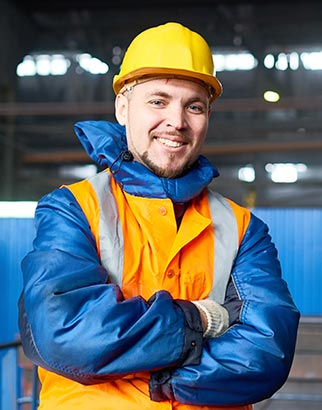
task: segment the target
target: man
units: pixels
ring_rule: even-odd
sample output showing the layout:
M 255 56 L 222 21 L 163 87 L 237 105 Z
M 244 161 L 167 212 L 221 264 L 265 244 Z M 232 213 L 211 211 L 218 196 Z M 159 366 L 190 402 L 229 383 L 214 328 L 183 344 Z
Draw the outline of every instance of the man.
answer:
M 19 302 L 21 336 L 26 354 L 38 367 L 42 385 L 39 410 L 54 410 L 233 409 L 251 409 L 251 404 L 271 396 L 286 381 L 293 358 L 299 315 L 281 275 L 277 253 L 264 223 L 245 209 L 214 192 L 208 185 L 219 173 L 200 152 L 206 137 L 211 104 L 221 94 L 221 85 L 214 75 L 211 51 L 200 35 L 177 23 L 169 23 L 144 31 L 135 38 L 126 52 L 120 72 L 114 79 L 116 123 L 88 121 L 75 124 L 76 134 L 93 160 L 107 169 L 92 178 L 61 188 L 46 196 L 39 202 L 36 213 L 37 234 L 33 250 L 23 259 L 24 289 Z

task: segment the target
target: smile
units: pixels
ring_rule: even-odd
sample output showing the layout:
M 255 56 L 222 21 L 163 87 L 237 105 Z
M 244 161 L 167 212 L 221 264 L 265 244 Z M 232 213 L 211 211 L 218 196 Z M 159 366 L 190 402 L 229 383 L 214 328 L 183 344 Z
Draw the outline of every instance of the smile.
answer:
M 166 146 L 173 148 L 175 148 L 183 146 L 185 144 L 182 142 L 174 141 L 160 137 L 158 138 L 157 138 L 159 142 Z

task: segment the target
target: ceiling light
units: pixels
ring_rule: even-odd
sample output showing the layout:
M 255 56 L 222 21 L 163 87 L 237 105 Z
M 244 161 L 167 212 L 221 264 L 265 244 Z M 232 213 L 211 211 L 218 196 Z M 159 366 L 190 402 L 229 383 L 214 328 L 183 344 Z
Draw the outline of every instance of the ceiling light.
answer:
M 277 163 L 273 164 L 269 163 L 265 165 L 265 169 L 270 175 L 272 181 L 276 183 L 295 183 L 298 179 L 298 173 L 307 171 L 306 165 L 301 163 L 300 164 L 288 163 Z
M 36 69 L 36 65 L 34 60 L 31 56 L 27 55 L 28 56 L 25 56 L 22 62 L 18 64 L 16 71 L 16 72 L 19 77 L 30 76 L 35 76 L 37 72 Z
M 96 57 L 92 57 L 92 55 L 87 53 L 85 53 L 77 56 L 77 60 L 78 60 L 80 66 L 86 71 L 92 74 L 105 74 L 109 71 L 109 67 L 108 65 L 97 58 Z
M 280 100 L 280 96 L 278 92 L 272 90 L 268 90 L 264 92 L 263 96 L 264 100 L 268 102 L 275 103 L 279 101 Z
M 214 54 L 213 57 L 215 68 L 217 72 L 222 71 L 252 70 L 257 66 L 258 62 L 252 54 L 248 52 L 241 52 L 239 53 L 232 53 L 218 54 Z
M 301 60 L 305 69 L 310 70 L 322 70 L 322 51 L 318 52 L 311 52 L 309 53 L 305 52 L 301 54 Z
M 249 165 L 242 167 L 238 170 L 238 178 L 240 181 L 249 182 L 253 182 L 255 179 L 255 170 L 253 166 Z
M 265 68 L 270 69 L 272 69 L 274 67 L 275 63 L 275 59 L 273 55 L 271 54 L 267 54 L 265 58 L 264 59 L 264 64 Z
M 72 165 L 64 165 L 59 167 L 59 175 L 63 177 L 66 177 L 80 179 L 84 179 L 89 178 L 97 173 L 97 169 L 96 165 L 92 164 L 88 164 L 84 165 L 80 165 L 76 166 Z
M 280 53 L 277 58 L 277 60 L 275 64 L 276 69 L 283 71 L 287 70 L 288 66 L 288 59 L 286 54 L 284 53 Z

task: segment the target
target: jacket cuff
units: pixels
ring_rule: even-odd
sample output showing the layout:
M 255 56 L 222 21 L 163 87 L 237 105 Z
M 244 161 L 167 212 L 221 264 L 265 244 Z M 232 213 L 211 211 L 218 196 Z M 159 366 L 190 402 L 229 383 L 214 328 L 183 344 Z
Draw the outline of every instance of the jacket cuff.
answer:
M 186 326 L 185 331 L 185 337 L 184 344 L 182 352 L 181 360 L 178 366 L 182 367 L 188 365 L 196 365 L 200 363 L 200 359 L 202 351 L 203 335 L 203 330 L 199 311 L 197 307 L 191 302 L 186 300 L 177 300 L 173 301 L 181 308 L 185 315 Z
M 171 383 L 172 370 L 168 369 L 164 369 L 156 372 L 151 372 L 151 376 L 149 382 L 149 388 L 150 400 L 158 402 L 169 400 L 174 400 L 174 396 Z
M 197 307 L 192 302 L 184 300 L 173 300 L 177 304 L 184 313 L 186 325 L 185 332 L 185 338 L 181 358 L 176 367 L 182 367 L 188 365 L 195 365 L 199 364 L 202 351 L 203 336 L 203 332 L 200 315 Z M 174 396 L 171 381 L 172 371 L 176 369 L 164 369 L 151 373 L 149 384 L 150 399 L 158 402 L 168 400 L 174 400 Z

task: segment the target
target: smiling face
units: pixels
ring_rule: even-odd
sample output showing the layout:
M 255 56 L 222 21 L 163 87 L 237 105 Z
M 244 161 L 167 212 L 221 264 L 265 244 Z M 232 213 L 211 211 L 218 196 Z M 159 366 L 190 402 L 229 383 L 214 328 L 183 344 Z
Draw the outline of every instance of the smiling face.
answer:
M 181 79 L 164 79 L 151 80 L 135 85 L 131 91 L 127 91 L 123 94 L 118 94 L 115 103 L 117 121 L 126 127 L 128 147 L 132 153 L 135 160 L 143 164 L 159 176 L 170 178 L 178 177 L 187 171 L 198 158 L 206 136 L 210 111 L 208 90 L 199 83 Z

